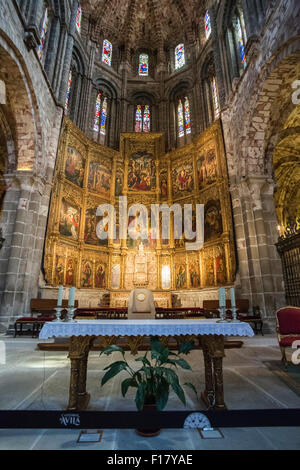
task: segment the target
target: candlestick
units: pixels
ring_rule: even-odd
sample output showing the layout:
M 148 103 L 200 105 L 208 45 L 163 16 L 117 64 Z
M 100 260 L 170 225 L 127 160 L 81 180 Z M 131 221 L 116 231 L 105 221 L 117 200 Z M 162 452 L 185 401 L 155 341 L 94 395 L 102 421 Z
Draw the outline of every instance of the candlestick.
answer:
M 57 303 L 57 307 L 62 307 L 63 295 L 63 286 L 59 286 L 58 297 Z
M 68 307 L 70 308 L 74 308 L 75 304 L 75 293 L 76 289 L 77 288 L 73 287 L 70 289 L 69 298 Z
M 220 288 L 219 291 L 219 304 L 220 308 L 222 307 L 226 307 L 226 292 L 225 288 Z
M 231 288 L 231 307 L 234 308 L 236 307 L 236 303 L 235 290 L 234 288 Z

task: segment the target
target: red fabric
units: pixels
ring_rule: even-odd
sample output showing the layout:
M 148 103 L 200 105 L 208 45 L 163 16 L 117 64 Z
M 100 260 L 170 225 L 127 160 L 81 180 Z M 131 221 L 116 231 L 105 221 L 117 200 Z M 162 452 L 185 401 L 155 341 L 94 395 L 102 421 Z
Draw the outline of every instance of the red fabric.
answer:
M 37 320 L 35 317 L 22 317 L 18 319 L 17 318 L 17 322 L 33 322 Z
M 47 317 L 39 317 L 34 320 L 44 322 L 50 322 L 56 320 L 56 317 L 54 316 L 49 317 L 51 316 Z
M 300 334 L 300 308 L 292 307 L 288 307 L 282 309 L 277 312 L 277 315 L 279 327 L 279 332 L 281 335 L 294 334 Z
M 291 347 L 295 341 L 300 341 L 300 334 L 299 336 L 295 336 L 283 338 L 279 341 L 279 345 L 282 347 Z

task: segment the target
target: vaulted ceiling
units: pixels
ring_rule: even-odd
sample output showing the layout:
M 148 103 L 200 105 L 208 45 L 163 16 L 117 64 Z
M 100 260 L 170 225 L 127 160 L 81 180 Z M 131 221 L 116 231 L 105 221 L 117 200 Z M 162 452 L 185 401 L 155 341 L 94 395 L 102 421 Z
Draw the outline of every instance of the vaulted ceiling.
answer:
M 206 9 L 207 0 L 91 0 L 82 0 L 81 4 L 84 12 L 89 15 L 93 26 L 93 35 L 95 40 L 99 36 L 107 36 L 119 44 L 126 43 L 133 47 L 141 47 L 145 46 L 158 47 L 162 47 L 165 45 L 173 45 L 179 41 L 193 42 L 197 36 L 199 29 L 199 23 Z

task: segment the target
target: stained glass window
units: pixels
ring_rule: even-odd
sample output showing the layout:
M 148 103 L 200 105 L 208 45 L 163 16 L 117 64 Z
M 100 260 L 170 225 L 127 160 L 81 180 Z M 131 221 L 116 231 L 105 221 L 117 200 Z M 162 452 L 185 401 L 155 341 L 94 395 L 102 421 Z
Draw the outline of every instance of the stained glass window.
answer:
M 176 70 L 182 68 L 185 64 L 185 51 L 184 44 L 180 44 L 176 47 L 175 52 L 175 68 Z
M 188 98 L 186 97 L 185 99 L 184 108 L 185 122 L 186 134 L 190 134 L 191 132 L 191 126 L 190 111 L 190 107 Z
M 68 84 L 67 93 L 66 98 L 65 109 L 68 110 L 70 101 L 71 90 L 72 82 L 72 71 L 71 69 L 69 73 Z
M 150 109 L 149 105 L 146 105 L 145 107 L 143 121 L 143 131 L 146 132 L 150 132 Z
M 149 56 L 146 54 L 141 54 L 139 58 L 139 75 L 142 76 L 148 76 L 149 74 Z
M 94 131 L 99 132 L 100 128 L 100 124 L 101 106 L 101 93 L 99 93 L 97 97 L 96 102 L 94 118 Z
M 77 11 L 76 22 L 76 27 L 79 34 L 81 31 L 82 12 L 82 9 L 80 5 L 79 6 Z
M 236 19 L 236 23 L 235 27 L 236 29 L 236 33 L 239 51 L 240 57 L 241 62 L 244 68 L 247 66 L 245 50 L 245 44 L 242 29 L 241 22 L 238 16 Z
M 205 30 L 206 38 L 207 40 L 210 36 L 212 31 L 211 24 L 211 18 L 209 13 L 207 10 L 205 17 Z
M 45 9 L 45 11 L 42 26 L 40 37 L 40 43 L 38 53 L 40 59 L 42 59 L 44 51 L 45 51 L 47 35 L 49 22 L 49 15 L 48 8 Z
M 183 105 L 181 100 L 179 100 L 178 109 L 178 133 L 179 137 L 183 137 L 185 133 L 184 130 L 184 118 Z
M 103 45 L 102 61 L 106 64 L 106 65 L 111 66 L 112 60 L 112 45 L 108 40 L 104 40 Z
M 217 86 L 215 77 L 214 77 L 211 84 L 212 88 L 213 102 L 214 105 L 215 119 L 218 119 L 220 115 L 220 107 L 218 95 Z
M 102 104 L 101 120 L 100 131 L 101 135 L 106 135 L 106 123 L 107 119 L 108 103 L 107 98 L 104 98 L 103 105 Z
M 136 115 L 136 119 L 135 122 L 136 123 L 135 127 L 135 131 L 138 132 L 142 132 L 143 120 L 142 111 L 142 107 L 141 105 L 137 105 Z

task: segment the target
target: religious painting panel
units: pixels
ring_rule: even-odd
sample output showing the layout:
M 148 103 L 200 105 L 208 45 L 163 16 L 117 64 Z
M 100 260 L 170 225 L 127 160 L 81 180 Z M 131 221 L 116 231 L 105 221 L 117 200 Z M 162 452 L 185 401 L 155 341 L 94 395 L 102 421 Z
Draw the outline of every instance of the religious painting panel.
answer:
M 65 167 L 65 176 L 67 180 L 78 186 L 82 188 L 83 184 L 85 168 L 85 160 L 81 154 L 76 148 L 69 146 L 67 153 L 67 157 Z
M 70 238 L 74 240 L 79 240 L 80 220 L 80 209 L 75 205 L 70 203 L 64 199 L 62 199 L 59 226 L 59 231 L 60 235 Z
M 111 179 L 111 171 L 107 168 L 101 164 L 96 162 L 91 162 L 89 166 L 88 183 L 88 190 L 92 191 L 107 197 L 111 196 L 110 195 Z
M 101 263 L 96 265 L 95 276 L 95 288 L 104 289 L 106 288 L 106 282 L 107 268 L 105 264 Z
M 204 266 L 205 284 L 207 287 L 211 287 L 215 285 L 215 281 L 214 258 L 212 257 L 208 257 L 205 259 Z
M 190 288 L 192 288 L 196 289 L 200 288 L 200 271 L 199 262 L 196 258 L 192 258 L 191 260 L 190 258 L 189 269 L 189 274 Z
M 56 259 L 54 271 L 54 277 L 53 275 L 54 281 L 54 285 L 63 285 L 65 284 L 64 280 L 65 276 L 65 258 L 59 255 L 56 255 Z
M 67 259 L 66 268 L 65 285 L 69 287 L 75 286 L 76 284 L 76 276 L 77 264 L 77 260 L 72 257 L 68 257 Z
M 226 262 L 224 253 L 223 249 L 218 248 L 218 252 L 216 258 L 215 257 L 216 268 L 216 272 L 217 284 L 220 285 L 225 285 L 227 282 L 227 277 Z
M 173 169 L 172 174 L 172 181 L 173 193 L 174 197 L 183 196 L 190 193 L 194 190 L 193 166 L 191 162 L 187 162 Z
M 216 154 L 214 149 L 210 149 L 212 150 L 207 151 L 205 156 L 203 153 L 197 161 L 198 186 L 200 190 L 205 188 L 207 186 L 213 184 L 217 181 L 217 159 Z
M 205 206 L 205 219 L 204 223 L 205 233 L 205 242 L 218 238 L 222 235 L 223 231 L 223 225 L 221 207 L 220 201 L 214 200 L 210 200 Z
M 122 195 L 123 191 L 124 175 L 122 171 L 121 170 L 117 170 L 116 174 L 115 183 L 115 196 L 118 197 Z
M 108 238 L 103 240 L 98 237 L 96 232 L 98 224 L 103 220 L 104 216 L 98 217 L 96 214 L 98 206 L 91 208 L 86 210 L 85 223 L 84 237 L 84 241 L 87 245 L 102 246 L 108 247 Z M 104 227 L 104 231 L 108 234 L 108 224 Z
M 92 288 L 93 286 L 93 264 L 91 261 L 87 260 L 83 260 L 82 262 L 81 273 L 81 287 L 84 288 Z
M 138 153 L 132 154 L 129 161 L 128 174 L 128 189 L 134 191 L 155 191 L 156 187 L 156 170 L 155 157 L 151 154 L 146 151 L 139 151 Z
M 168 199 L 168 170 L 166 169 L 164 169 L 160 171 L 160 191 L 161 199 L 164 200 Z
M 176 264 L 175 267 L 175 281 L 176 289 L 186 289 L 187 287 L 187 281 L 186 264 Z

